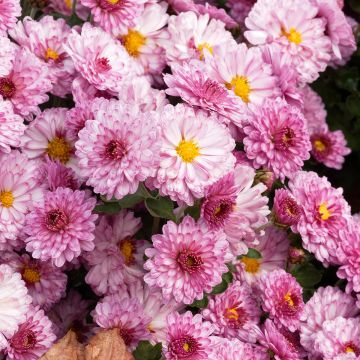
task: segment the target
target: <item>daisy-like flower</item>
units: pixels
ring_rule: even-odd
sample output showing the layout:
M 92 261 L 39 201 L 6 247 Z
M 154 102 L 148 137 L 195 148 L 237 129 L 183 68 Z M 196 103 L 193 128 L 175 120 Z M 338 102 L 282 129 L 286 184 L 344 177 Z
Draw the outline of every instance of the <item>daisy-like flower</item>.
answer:
M 281 225 L 290 226 L 297 224 L 299 222 L 301 214 L 301 208 L 289 190 L 285 189 L 278 189 L 275 191 L 273 212 L 274 218 L 276 223 Z
M 1 2 L 0 7 L 0 36 L 6 36 L 8 31 L 9 30 L 15 27 L 17 20 L 17 18 L 21 16 L 21 10 L 20 1 L 18 0 L 5 0 Z
M 29 295 L 32 297 L 32 304 L 47 309 L 57 302 L 65 295 L 67 280 L 67 276 L 63 273 L 61 269 L 55 267 L 49 262 L 45 262 L 33 259 L 28 255 L 24 254 L 20 256 L 14 253 L 13 252 L 11 258 L 6 263 L 15 271 L 19 272 L 28 290 Z
M 32 253 L 33 258 L 43 261 L 52 260 L 55 266 L 62 267 L 66 261 L 71 261 L 79 256 L 84 251 L 92 251 L 94 248 L 94 234 L 96 214 L 91 214 L 96 202 L 94 198 L 87 198 L 85 191 L 73 191 L 68 188 L 58 188 L 53 192 L 46 192 L 43 201 L 36 204 L 31 212 L 27 215 L 25 232 L 30 236 L 26 240 L 26 250 Z
M 68 37 L 67 43 L 63 45 L 66 51 L 72 59 L 76 70 L 90 83 L 100 90 L 106 90 L 115 91 L 119 90 L 119 85 L 125 77 L 133 77 L 139 69 L 138 68 L 123 46 L 109 34 L 97 27 L 92 27 L 88 22 L 83 25 L 80 35 L 77 31 L 73 30 Z M 119 4 L 125 3 L 122 1 Z M 106 3 L 108 0 L 104 0 Z
M 14 114 L 13 107 L 11 103 L 12 102 L 0 100 L 0 152 L 10 153 L 12 147 L 19 147 L 21 142 L 21 138 L 25 131 L 26 127 L 23 122 L 23 120 L 18 114 Z
M 350 207 L 343 196 L 343 188 L 334 189 L 326 177 L 320 177 L 314 172 L 310 172 L 300 171 L 291 179 L 288 186 L 297 201 L 303 209 L 302 214 L 298 223 L 292 227 L 293 231 L 298 232 L 301 236 L 304 248 L 313 253 L 318 260 L 326 264 L 330 262 L 337 262 L 337 250 L 339 242 L 339 230 L 346 227 L 350 218 Z
M 235 273 L 235 277 L 242 282 L 245 282 L 252 285 L 265 273 L 267 273 L 277 269 L 285 268 L 289 247 L 289 241 L 286 232 L 275 227 L 272 226 L 265 229 L 264 234 L 256 238 L 256 245 L 251 246 L 260 253 L 261 257 L 259 258 L 255 258 L 244 255 L 238 260 L 234 262 L 237 272 Z
M 90 270 L 84 279 L 93 289 L 99 295 L 114 293 L 120 289 L 124 283 L 124 279 L 128 283 L 135 281 L 144 275 L 143 264 L 144 250 L 151 245 L 143 240 L 137 240 L 133 237 L 141 227 L 141 219 L 135 218 L 133 213 L 123 210 L 114 217 L 103 217 L 95 230 L 95 249 L 90 253 L 85 255 Z
M 172 74 L 168 74 L 164 75 L 164 80 L 169 89 L 165 90 L 167 94 L 173 96 L 180 96 L 184 101 L 190 105 L 199 107 L 208 110 L 213 111 L 224 117 L 228 123 L 229 119 L 240 126 L 244 113 L 243 108 L 236 95 L 226 89 L 225 85 L 209 78 L 204 69 L 203 63 L 197 60 L 192 60 L 188 63 L 181 64 L 172 64 Z
M 175 107 L 168 105 L 164 108 L 161 114 L 162 122 L 162 143 L 160 151 L 160 165 L 153 185 L 159 189 L 162 195 L 169 195 L 172 200 L 184 202 L 189 205 L 193 204 L 195 198 L 201 198 L 204 194 L 204 188 L 217 180 L 234 167 L 235 159 L 231 152 L 235 148 L 235 143 L 225 125 L 220 124 L 216 116 L 207 114 L 203 111 L 196 111 L 188 106 L 180 104 Z
M 269 313 L 270 318 L 274 321 L 275 324 L 283 326 L 287 328 L 292 332 L 296 331 L 300 324 L 300 317 L 304 307 L 304 303 L 302 297 L 302 288 L 293 276 L 282 269 L 277 269 L 262 275 L 259 280 L 258 285 L 260 292 L 260 296 L 263 310 Z
M 138 299 L 134 298 L 130 298 L 124 293 L 118 293 L 120 294 L 106 296 L 97 304 L 95 309 L 92 313 L 92 315 L 96 324 L 103 328 L 108 329 L 117 328 L 121 337 L 123 338 L 125 345 L 131 349 L 135 348 L 140 340 L 148 340 L 150 337 L 150 333 L 147 328 L 150 322 L 150 318 L 144 313 L 144 310 Z
M 1 60 L 0 69 L 0 77 L 7 75 L 11 70 L 12 68 L 12 64 L 15 54 L 17 48 L 15 44 L 11 42 L 9 38 L 4 36 L 0 36 L 0 55 L 2 62 Z
M 327 287 L 320 287 L 305 305 L 301 318 L 300 331 L 301 345 L 315 358 L 320 355 L 314 348 L 314 342 L 317 334 L 322 328 L 324 323 L 328 320 L 333 320 L 338 317 L 347 318 L 354 317 L 359 311 L 355 305 L 355 299 L 350 295 L 343 293 L 339 288 L 329 286 Z
M 170 220 L 163 228 L 163 234 L 157 234 L 152 236 L 153 244 L 153 248 L 146 249 L 145 254 L 150 258 L 145 263 L 144 268 L 150 272 L 144 276 L 144 280 L 151 288 L 161 288 L 165 302 L 174 297 L 176 301 L 190 304 L 196 299 L 201 301 L 204 292 L 211 292 L 212 287 L 218 284 L 222 281 L 222 274 L 228 271 L 225 263 L 232 259 L 229 249 L 229 245 L 223 232 L 210 230 L 204 223 L 195 223 L 194 219 L 186 215 L 179 226 Z
M 249 120 L 244 129 L 246 135 L 243 141 L 247 157 L 252 160 L 255 168 L 265 167 L 273 171 L 276 177 L 279 177 L 283 182 L 286 176 L 291 178 L 296 171 L 300 170 L 306 160 L 310 158 L 311 145 L 305 119 L 301 112 L 298 108 L 290 106 L 285 100 L 278 98 L 274 100 L 267 99 L 261 107 L 252 107 Z
M 211 340 L 210 336 L 213 331 L 213 326 L 208 322 L 203 320 L 202 316 L 199 314 L 193 316 L 191 312 L 189 311 L 182 315 L 181 315 L 176 312 L 168 315 L 167 320 L 167 344 L 164 350 L 166 360 L 173 360 L 184 359 L 199 360 L 206 359 L 210 351 Z
M 198 59 L 203 60 L 206 52 L 211 55 L 215 46 L 224 45 L 226 48 L 237 45 L 231 33 L 225 30 L 225 24 L 221 21 L 213 19 L 211 21 L 208 14 L 198 16 L 192 11 L 180 13 L 179 15 L 170 17 L 168 23 L 168 29 L 169 36 L 165 38 L 161 42 L 166 51 L 166 56 L 171 65 L 173 63 L 183 64 L 191 59 Z
M 205 320 L 210 321 L 214 326 L 214 335 L 222 336 L 230 339 L 237 338 L 246 342 L 256 342 L 257 334 L 252 330 L 259 324 L 261 312 L 259 307 L 250 287 L 244 283 L 242 284 L 238 281 L 234 281 L 225 292 L 210 299 L 207 308 L 201 311 Z
M 28 126 L 22 139 L 22 148 L 24 153 L 31 159 L 48 157 L 54 161 L 58 160 L 63 164 L 75 167 L 74 147 L 72 142 L 66 134 L 65 120 L 67 109 L 65 108 L 49 108 L 51 109 L 46 109 Z
M 12 269 L 8 265 L 2 264 L 0 266 L 0 340 L 0 348 L 3 349 L 6 341 L 4 337 L 10 338 L 18 329 L 18 325 L 25 321 L 27 311 L 31 302 L 31 297 L 27 294 L 27 290 L 24 283 L 21 279 L 21 275 L 18 273 L 14 273 Z
M 247 40 L 254 45 L 260 45 L 268 43 L 274 43 L 280 46 L 283 52 L 287 53 L 291 56 L 293 64 L 303 81 L 308 82 L 314 81 L 318 76 L 320 72 L 324 71 L 331 57 L 331 41 L 325 34 L 326 20 L 317 18 L 318 8 L 312 4 L 310 0 L 259 0 L 253 7 L 245 21 L 246 26 L 249 30 L 244 33 Z M 277 10 L 275 13 L 273 9 Z
M 87 185 L 93 186 L 95 192 L 104 195 L 109 199 L 113 197 L 120 199 L 126 195 L 135 193 L 141 181 L 145 181 L 147 178 L 155 175 L 159 159 L 160 141 L 160 131 L 156 113 L 141 113 L 137 107 L 127 106 L 117 101 L 105 102 L 103 108 L 96 112 L 93 120 L 87 121 L 84 129 L 79 132 L 79 139 L 76 143 L 76 155 L 78 156 L 81 175 L 87 179 Z
M 52 329 L 52 323 L 44 313 L 45 312 L 37 307 L 31 306 L 26 315 L 26 320 L 19 327 L 16 333 L 10 339 L 7 346 L 4 350 L 8 360 L 35 360 L 40 358 L 52 345 L 56 339 L 56 337 Z
M 333 320 L 328 320 L 323 323 L 322 330 L 317 333 L 315 338 L 314 345 L 315 350 L 321 355 L 322 359 L 327 360 L 359 359 L 360 353 L 360 320 L 357 318 L 350 318 L 346 319 L 342 317 L 338 317 Z
M 12 67 L 8 72 L 0 76 L 0 95 L 4 100 L 8 100 L 13 104 L 14 112 L 22 116 L 30 117 L 34 114 L 36 115 L 40 113 L 38 105 L 48 101 L 48 96 L 46 93 L 52 89 L 52 85 L 49 76 L 47 67 L 33 54 L 28 50 L 24 48 L 17 48 L 17 49 L 12 60 Z

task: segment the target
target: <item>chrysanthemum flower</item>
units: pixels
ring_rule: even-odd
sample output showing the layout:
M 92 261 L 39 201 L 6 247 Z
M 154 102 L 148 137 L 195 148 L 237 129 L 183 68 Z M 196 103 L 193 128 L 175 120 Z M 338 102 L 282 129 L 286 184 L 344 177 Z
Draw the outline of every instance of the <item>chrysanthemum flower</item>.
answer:
M 5 100 L 9 100 L 14 105 L 14 112 L 22 116 L 30 117 L 34 114 L 36 115 L 40 113 L 38 105 L 48 101 L 48 95 L 45 94 L 52 89 L 52 85 L 49 76 L 47 67 L 34 55 L 29 50 L 22 48 L 17 48 L 17 49 L 12 60 L 12 66 L 9 72 L 0 76 L 0 96 Z
M 25 232 L 30 236 L 25 240 L 27 244 L 26 250 L 32 253 L 33 258 L 43 261 L 52 260 L 55 266 L 61 267 L 67 261 L 71 261 L 79 256 L 84 251 L 90 251 L 94 249 L 94 234 L 96 214 L 91 214 L 96 202 L 94 198 L 87 198 L 85 191 L 73 191 L 68 188 L 58 188 L 53 192 L 46 192 L 43 201 L 35 205 L 31 213 L 27 215 Z
M 25 321 L 27 311 L 31 302 L 31 297 L 27 294 L 27 290 L 24 283 L 21 279 L 21 275 L 18 273 L 14 273 L 12 269 L 8 265 L 2 264 L 0 267 L 0 348 L 4 347 L 6 341 L 4 337 L 10 338 L 18 329 L 18 325 Z
M 79 139 L 76 143 L 76 155 L 78 156 L 81 175 L 87 178 L 87 185 L 93 186 L 95 192 L 104 195 L 109 199 L 113 197 L 120 199 L 126 195 L 135 193 L 140 182 L 151 176 L 155 175 L 159 157 L 160 144 L 158 122 L 156 113 L 141 113 L 137 107 L 125 106 L 120 102 L 114 101 L 108 101 L 101 110 L 97 111 L 93 120 L 87 121 L 84 129 L 79 132 Z
M 180 13 L 179 15 L 170 17 L 168 23 L 168 38 L 162 40 L 162 45 L 166 51 L 166 56 L 171 65 L 172 62 L 180 64 L 187 62 L 191 59 L 198 59 L 203 60 L 206 52 L 211 55 L 215 46 L 224 45 L 226 48 L 237 45 L 231 33 L 225 30 L 225 24 L 221 21 L 213 19 L 211 21 L 208 14 L 197 16 L 193 11 Z
M 227 0 L 226 4 L 230 9 L 230 14 L 239 24 L 243 24 L 245 19 L 248 15 L 252 7 L 256 1 L 257 0 Z
M 15 54 L 17 48 L 15 44 L 13 42 L 12 43 L 8 37 L 0 36 L 0 55 L 2 62 L 1 60 L 0 69 L 0 77 L 7 75 L 11 70 L 12 68 L 12 64 Z
M 204 187 L 211 184 L 234 167 L 235 159 L 231 152 L 235 148 L 235 143 L 225 125 L 220 124 L 215 115 L 209 115 L 202 111 L 196 111 L 188 106 L 180 104 L 175 107 L 171 105 L 166 106 L 161 113 L 162 123 L 162 143 L 160 153 L 160 167 L 154 180 L 155 187 L 160 189 L 161 195 L 169 195 L 172 200 L 185 202 L 189 205 L 193 204 L 195 198 L 201 198 L 204 194 Z
M 309 301 L 305 304 L 303 313 L 301 317 L 300 331 L 301 343 L 304 348 L 313 356 L 319 355 L 314 348 L 314 342 L 317 334 L 322 328 L 324 323 L 328 320 L 333 320 L 338 317 L 349 318 L 354 317 L 359 311 L 355 305 L 355 299 L 350 295 L 343 293 L 339 288 L 329 286 L 327 287 L 319 287 Z
M 103 328 L 108 329 L 117 328 L 126 345 L 131 349 L 134 349 L 140 340 L 147 340 L 151 337 L 148 328 L 151 319 L 144 313 L 144 310 L 138 299 L 134 298 L 130 298 L 124 293 L 120 293 L 117 295 L 109 295 L 104 297 L 97 305 L 92 315 L 96 324 Z
M 50 14 L 56 12 L 70 17 L 73 13 L 73 0 L 50 0 L 46 2 L 46 7 L 41 10 L 45 13 Z M 85 21 L 87 20 L 90 14 L 90 9 L 82 5 L 80 1 L 76 1 L 75 11 L 76 15 L 82 20 Z
M 234 281 L 225 292 L 210 299 L 207 308 L 202 310 L 202 314 L 205 320 L 210 321 L 214 326 L 214 335 L 222 336 L 230 339 L 237 338 L 246 342 L 256 342 L 257 335 L 254 333 L 253 328 L 259 324 L 261 312 L 259 307 L 250 287 L 244 283 L 242 284 L 238 281 Z
M 249 120 L 244 129 L 246 135 L 243 141 L 247 157 L 252 160 L 255 168 L 265 167 L 273 171 L 276 177 L 279 177 L 283 182 L 286 176 L 290 178 L 303 166 L 305 160 L 309 159 L 310 155 L 311 145 L 305 119 L 300 110 L 287 104 L 285 100 L 278 98 L 275 100 L 266 100 L 261 107 L 252 107 Z
M 30 256 L 26 254 L 20 256 L 14 253 L 13 253 L 10 259 L 6 262 L 15 271 L 19 272 L 28 290 L 29 295 L 32 297 L 32 304 L 47 309 L 52 305 L 56 303 L 65 295 L 67 280 L 67 276 L 63 273 L 61 269 L 55 267 L 49 262 L 45 262 L 30 258 Z
M 167 344 L 164 350 L 166 360 L 173 360 L 184 359 L 199 360 L 206 359 L 210 349 L 211 340 L 210 336 L 213 331 L 213 327 L 210 322 L 203 321 L 202 315 L 198 314 L 193 316 L 191 312 L 189 311 L 182 315 L 175 312 L 167 316 Z
M 246 26 L 249 30 L 245 31 L 244 35 L 251 44 L 258 45 L 269 43 L 274 43 L 281 46 L 282 50 L 290 55 L 293 63 L 303 81 L 308 82 L 314 81 L 318 76 L 320 72 L 324 71 L 331 57 L 331 41 L 325 34 L 325 29 L 326 21 L 323 19 L 316 18 L 319 9 L 308 0 L 304 1 L 300 0 L 258 0 L 253 7 L 245 21 Z
M 18 0 L 3 0 L 0 4 L 0 36 L 5 36 L 7 35 L 7 31 L 11 29 L 16 25 L 17 19 L 17 18 L 21 16 L 21 10 L 20 1 Z
M 34 360 L 38 359 L 49 349 L 56 339 L 52 329 L 52 323 L 40 308 L 31 306 L 26 315 L 26 320 L 19 327 L 16 333 L 11 338 L 8 343 L 8 345 L 4 350 L 8 360 Z
M 258 285 L 260 291 L 260 295 L 263 310 L 269 313 L 270 318 L 273 319 L 274 323 L 288 328 L 292 332 L 296 331 L 300 324 L 300 317 L 302 313 L 304 305 L 302 297 L 302 289 L 301 287 L 293 276 L 282 269 L 277 269 L 262 275 L 259 280 Z
M 143 240 L 137 240 L 133 237 L 141 227 L 141 219 L 135 218 L 133 213 L 123 210 L 114 217 L 103 217 L 100 221 L 95 230 L 95 250 L 85 255 L 90 270 L 84 279 L 93 289 L 99 295 L 114 293 L 122 287 L 124 282 L 129 283 L 135 281 L 144 275 L 143 264 L 144 250 L 151 245 Z
M 205 53 L 205 61 L 208 68 L 207 70 L 211 78 L 225 85 L 229 91 L 234 93 L 238 98 L 244 108 L 249 104 L 261 104 L 265 98 L 273 97 L 278 95 L 279 90 L 276 85 L 276 79 L 272 74 L 271 66 L 264 62 L 260 49 L 255 47 L 249 48 L 243 43 L 232 47 L 224 46 L 220 46 L 214 49 L 212 57 Z
M 303 212 L 298 223 L 292 229 L 300 234 L 304 248 L 313 253 L 318 260 L 327 264 L 330 262 L 337 262 L 337 250 L 339 241 L 339 230 L 347 226 L 348 220 L 350 217 L 350 207 L 343 196 L 343 188 L 334 189 L 326 177 L 319 177 L 316 173 L 302 171 L 295 174 L 289 183 L 289 188 L 295 198 L 302 208 Z
M 162 289 L 164 300 L 167 301 L 174 297 L 176 301 L 190 304 L 196 299 L 201 301 L 204 292 L 211 292 L 213 286 L 219 284 L 222 280 L 222 274 L 228 271 L 225 263 L 232 259 L 229 249 L 229 245 L 223 232 L 210 230 L 204 223 L 195 223 L 194 219 L 189 216 L 185 216 L 181 224 L 177 225 L 171 221 L 167 222 L 163 227 L 163 234 L 152 235 L 153 248 L 146 249 L 145 253 L 149 258 L 143 267 L 150 272 L 143 277 L 145 281 L 150 287 Z
M 12 102 L 0 100 L 0 151 L 3 152 L 8 153 L 11 151 L 11 147 L 19 147 L 21 142 L 21 137 L 25 131 L 26 127 L 23 122 L 23 120 L 18 114 L 14 114 L 13 107 L 11 103 Z
M 115 39 L 109 34 L 97 27 L 92 27 L 88 22 L 83 25 L 80 35 L 75 29 L 68 37 L 67 43 L 63 45 L 65 49 L 72 59 L 76 69 L 86 80 L 100 90 L 104 90 L 117 91 L 121 82 L 126 77 L 132 77 L 139 70 L 132 58 L 128 54 L 124 47 Z M 118 3 L 120 5 L 125 2 L 122 1 Z M 101 0 L 106 2 L 109 0 Z M 126 0 L 125 3 L 130 2 Z
M 289 190 L 285 189 L 278 189 L 275 191 L 274 202 L 273 213 L 276 223 L 282 225 L 291 226 L 296 224 L 299 222 L 301 214 L 301 208 Z

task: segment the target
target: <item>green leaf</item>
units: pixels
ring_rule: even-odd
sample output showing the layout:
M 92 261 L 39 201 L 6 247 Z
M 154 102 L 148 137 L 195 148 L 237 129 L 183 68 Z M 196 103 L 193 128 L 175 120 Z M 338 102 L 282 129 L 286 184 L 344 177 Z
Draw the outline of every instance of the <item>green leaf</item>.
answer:
M 94 211 L 96 213 L 103 213 L 111 215 L 113 214 L 117 214 L 121 210 L 121 206 L 117 203 L 111 202 L 100 205 L 95 206 Z
M 174 209 L 174 205 L 170 198 L 166 197 L 161 197 L 157 199 L 149 198 L 145 200 L 145 204 L 147 209 L 152 216 L 171 220 L 176 221 L 176 219 L 175 215 L 173 211 Z
M 229 262 L 230 263 L 226 263 L 227 266 L 230 272 L 233 273 L 237 272 L 235 265 L 233 263 Z
M 199 300 L 195 300 L 191 305 L 189 305 L 190 307 L 202 309 L 202 308 L 206 308 L 208 304 L 208 298 L 205 294 L 203 298 L 204 299 Z
M 249 248 L 248 252 L 245 256 L 249 258 L 258 259 L 262 257 L 260 252 L 255 249 L 251 248 Z
M 321 281 L 323 274 L 324 271 L 322 270 L 317 269 L 313 264 L 309 263 L 305 263 L 305 264 L 296 265 L 291 271 L 291 273 L 296 279 L 303 288 L 307 288 L 309 289 Z
M 198 220 L 200 217 L 200 209 L 201 207 L 199 202 L 196 202 L 195 205 L 191 206 L 192 207 L 187 207 L 184 212 L 185 215 L 189 215 L 196 220 Z
M 151 345 L 149 341 L 140 341 L 137 347 L 133 352 L 133 357 L 134 355 L 135 360 L 160 360 L 162 355 L 162 344 L 158 342 L 155 346 Z
M 211 293 L 209 294 L 214 295 L 216 295 L 222 293 L 227 289 L 229 285 L 232 281 L 233 280 L 233 276 L 231 272 L 227 272 L 222 275 L 222 282 L 214 287 L 213 288 Z
M 350 95 L 349 95 L 346 100 L 346 107 L 349 112 L 353 115 L 356 116 L 360 116 L 360 94 L 358 93 L 354 93 Z
M 357 67 L 347 67 L 337 70 L 336 77 L 336 85 L 340 88 L 344 89 L 351 92 L 357 90 L 357 88 L 359 80 L 359 71 Z

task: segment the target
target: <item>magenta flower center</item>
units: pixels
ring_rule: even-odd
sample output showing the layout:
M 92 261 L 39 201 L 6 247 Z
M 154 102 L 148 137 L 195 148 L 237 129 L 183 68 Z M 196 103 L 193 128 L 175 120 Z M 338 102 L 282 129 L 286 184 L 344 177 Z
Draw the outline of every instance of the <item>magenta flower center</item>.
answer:
M 171 341 L 168 347 L 168 351 L 174 356 L 179 359 L 182 359 L 190 357 L 195 354 L 198 350 L 199 349 L 199 345 L 197 341 L 191 336 L 186 335 L 178 339 Z
M 224 88 L 218 83 L 217 82 L 210 79 L 208 79 L 202 84 L 200 84 L 201 88 L 199 89 L 194 89 L 194 93 L 205 100 L 205 101 L 212 102 L 217 102 L 227 96 L 227 90 Z
M 97 71 L 101 73 L 102 72 L 106 72 L 110 70 L 111 70 L 111 65 L 109 64 L 109 60 L 106 58 L 98 58 L 95 63 L 96 69 Z
M 10 99 L 14 96 L 16 89 L 16 88 L 14 84 L 10 79 L 6 78 L 1 78 L 0 81 L 0 95 L 5 99 Z
M 224 225 L 225 222 L 234 209 L 235 202 L 228 198 L 224 198 L 217 201 L 214 201 L 211 199 L 204 204 L 204 216 L 208 223 L 216 227 L 220 227 Z
M 121 160 L 127 153 L 127 149 L 125 143 L 120 140 L 111 140 L 105 147 L 105 157 L 112 160 Z
M 330 154 L 332 145 L 330 139 L 327 135 L 323 134 L 315 134 L 311 136 L 312 152 L 313 157 L 318 161 L 322 161 L 323 160 Z
M 293 225 L 297 223 L 299 221 L 301 213 L 301 209 L 297 203 L 294 199 L 290 197 L 286 197 L 281 203 L 280 206 L 280 210 L 285 217 L 286 221 L 285 219 L 286 224 L 284 225 Z M 277 219 L 281 222 L 282 220 L 284 223 L 284 219 Z
M 198 271 L 202 266 L 204 262 L 203 261 L 201 257 L 196 255 L 196 254 L 187 250 L 183 250 L 179 255 L 177 259 L 178 264 L 179 264 L 183 271 L 187 272 L 191 274 Z
M 247 315 L 244 309 L 235 305 L 234 307 L 225 309 L 224 314 L 224 316 L 227 321 L 229 327 L 237 329 L 242 328 L 243 326 L 247 321 Z
M 58 231 L 62 230 L 68 225 L 69 221 L 68 216 L 60 209 L 55 209 L 48 212 L 45 217 L 45 226 L 51 231 L 57 232 Z
M 353 342 L 349 342 L 345 344 L 343 350 L 344 353 L 353 353 L 357 356 L 359 356 L 360 354 L 360 350 Z
M 295 145 L 295 133 L 291 128 L 287 127 L 280 129 L 274 136 L 274 139 L 273 139 L 275 146 L 276 149 L 280 150 L 284 150 Z
M 16 349 L 19 350 L 24 350 L 33 349 L 35 346 L 37 342 L 36 334 L 31 330 L 29 329 L 25 329 L 27 330 L 20 330 L 11 340 L 11 346 Z
M 299 296 L 297 294 L 291 293 L 289 290 L 283 297 L 280 301 L 279 307 L 282 313 L 289 316 L 293 315 L 297 313 L 300 302 Z

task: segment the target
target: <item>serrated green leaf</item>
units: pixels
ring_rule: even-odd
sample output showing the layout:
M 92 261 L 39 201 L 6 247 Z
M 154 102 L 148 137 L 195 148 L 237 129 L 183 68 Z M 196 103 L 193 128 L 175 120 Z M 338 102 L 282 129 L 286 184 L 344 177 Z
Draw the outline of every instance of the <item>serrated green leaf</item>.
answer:
M 161 197 L 157 199 L 149 198 L 145 200 L 145 204 L 147 209 L 152 216 L 171 220 L 176 221 L 176 219 L 175 215 L 173 211 L 174 209 L 174 205 L 170 198 L 166 197 Z
M 115 214 L 116 214 L 121 211 L 121 206 L 117 203 L 109 202 L 111 203 L 106 203 L 102 205 L 99 205 L 95 206 L 94 211 L 96 213 L 102 213 L 110 215 Z
M 151 345 L 149 341 L 140 341 L 137 347 L 133 352 L 133 357 L 134 355 L 135 360 L 160 360 L 162 355 L 162 344 L 158 342 L 155 346 Z
M 320 270 L 316 268 L 313 264 L 309 263 L 305 263 L 305 264 L 296 265 L 291 271 L 291 273 L 296 279 L 300 285 L 304 288 L 310 289 L 315 286 L 315 285 L 321 281 L 323 273 L 323 270 Z
M 208 304 L 208 298 L 205 294 L 203 298 L 204 299 L 199 300 L 195 300 L 191 305 L 189 305 L 190 307 L 202 309 L 202 308 L 206 308 Z

